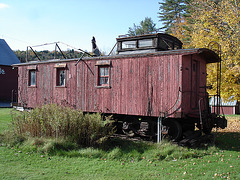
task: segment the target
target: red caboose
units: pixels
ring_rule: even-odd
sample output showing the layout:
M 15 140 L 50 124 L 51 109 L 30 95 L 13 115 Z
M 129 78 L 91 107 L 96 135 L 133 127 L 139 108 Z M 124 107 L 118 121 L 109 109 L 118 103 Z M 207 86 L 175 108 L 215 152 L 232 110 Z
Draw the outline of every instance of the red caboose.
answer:
M 17 64 L 19 76 L 18 83 L 19 103 L 25 107 L 32 108 L 49 103 L 55 103 L 64 105 L 68 105 L 86 112 L 102 112 L 108 114 L 113 114 L 118 119 L 123 121 L 123 131 L 128 135 L 138 134 L 146 136 L 152 136 L 156 135 L 156 121 L 158 117 L 163 117 L 165 125 L 169 128 L 169 134 L 175 139 L 181 138 L 184 131 L 194 130 L 196 122 L 206 132 L 211 131 L 212 126 L 221 126 L 210 118 L 210 114 L 208 100 L 208 95 L 206 92 L 206 64 L 218 62 L 219 58 L 217 54 L 211 50 L 202 48 L 198 49 L 181 49 L 182 43 L 174 37 L 169 35 L 159 33 L 133 37 L 122 37 L 117 39 L 118 43 L 118 55 L 111 56 L 89 57 L 81 59 L 63 59 L 33 62 Z

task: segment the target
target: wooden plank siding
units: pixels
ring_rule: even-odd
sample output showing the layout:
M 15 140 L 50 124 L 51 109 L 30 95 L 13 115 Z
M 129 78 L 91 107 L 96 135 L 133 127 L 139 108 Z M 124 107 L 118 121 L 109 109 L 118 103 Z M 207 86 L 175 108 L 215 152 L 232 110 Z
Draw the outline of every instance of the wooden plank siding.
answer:
M 183 97 L 182 101 L 184 102 L 182 105 L 182 111 L 186 113 L 187 112 L 198 114 L 199 112 L 199 101 L 201 98 L 201 111 L 206 110 L 207 102 L 205 101 L 206 97 L 205 90 L 207 73 L 206 72 L 206 60 L 205 60 L 201 57 L 195 54 L 193 55 L 183 56 L 183 67 L 182 65 L 183 76 L 182 89 Z M 197 71 L 196 77 L 194 79 L 193 74 L 193 62 L 195 61 L 197 65 L 195 71 Z M 194 90 L 193 86 L 197 86 Z
M 28 64 L 19 66 L 19 102 L 27 105 L 24 106 L 35 108 L 34 107 L 49 103 L 54 103 L 71 106 L 78 109 L 89 112 L 102 112 L 107 113 L 158 117 L 160 113 L 167 112 L 169 117 L 182 117 L 191 111 L 191 93 L 183 93 L 191 90 L 191 68 L 191 63 L 193 59 L 198 62 L 199 73 L 197 83 L 197 92 L 203 93 L 203 89 L 199 88 L 206 85 L 206 61 L 196 54 L 192 55 L 188 55 L 176 54 L 172 55 L 168 54 L 153 54 L 149 56 L 120 56 L 96 58 L 87 58 L 81 61 L 75 67 L 76 60 L 62 60 L 53 62 L 49 61 L 45 63 L 36 63 L 37 67 L 36 78 L 36 87 L 28 87 Z M 98 70 L 97 62 L 105 60 L 110 61 L 110 78 L 109 87 L 99 87 L 97 82 Z M 65 87 L 56 87 L 56 78 L 57 71 L 54 65 L 62 62 L 66 63 L 66 83 Z

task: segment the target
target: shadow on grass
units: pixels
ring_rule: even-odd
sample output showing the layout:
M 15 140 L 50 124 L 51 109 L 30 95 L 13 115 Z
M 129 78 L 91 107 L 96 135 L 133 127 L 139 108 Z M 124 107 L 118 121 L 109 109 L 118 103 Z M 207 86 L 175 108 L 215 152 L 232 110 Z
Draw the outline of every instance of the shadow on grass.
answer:
M 55 153 L 61 156 L 76 157 L 98 158 L 103 159 L 116 159 L 118 160 L 125 159 L 125 160 L 134 158 L 140 160 L 143 154 L 147 151 L 154 148 L 151 144 L 144 142 L 138 142 L 117 138 L 110 138 L 108 139 L 97 146 L 93 147 L 88 147 L 76 149 L 73 151 L 64 151 L 60 150 Z
M 223 150 L 236 151 L 240 151 L 240 133 L 238 132 L 218 132 L 216 135 L 216 141 L 215 143 L 216 147 L 217 147 Z
M 117 138 L 109 138 L 109 139 L 102 143 L 98 148 L 104 151 L 110 151 L 116 148 L 116 147 L 120 148 L 122 152 L 127 153 L 134 151 L 137 151 L 139 153 L 145 153 L 143 152 L 152 148 L 152 146 L 145 142 L 139 142 L 128 140 Z

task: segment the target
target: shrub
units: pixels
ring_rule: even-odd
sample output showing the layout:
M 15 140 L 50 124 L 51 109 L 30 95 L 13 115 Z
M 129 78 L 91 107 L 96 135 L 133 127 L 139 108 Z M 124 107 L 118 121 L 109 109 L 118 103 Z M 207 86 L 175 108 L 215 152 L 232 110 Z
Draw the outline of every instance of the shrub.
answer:
M 0 141 L 1 145 L 6 145 L 11 147 L 14 146 L 18 147 L 20 145 L 26 140 L 25 136 L 20 135 L 16 134 L 12 131 L 5 131 L 1 133 L 0 136 Z
M 103 138 L 110 135 L 114 132 L 114 128 L 111 125 L 111 117 L 106 117 L 104 121 L 100 113 L 88 114 L 83 114 L 83 112 L 73 109 L 69 107 L 62 107 L 55 104 L 51 104 L 49 105 L 45 105 L 39 108 L 36 108 L 30 111 L 24 111 L 21 115 L 15 114 L 13 115 L 12 126 L 14 133 L 19 136 L 40 137 L 52 138 L 57 139 L 62 138 L 69 139 L 75 142 L 80 145 L 85 146 L 90 146 L 94 145 Z

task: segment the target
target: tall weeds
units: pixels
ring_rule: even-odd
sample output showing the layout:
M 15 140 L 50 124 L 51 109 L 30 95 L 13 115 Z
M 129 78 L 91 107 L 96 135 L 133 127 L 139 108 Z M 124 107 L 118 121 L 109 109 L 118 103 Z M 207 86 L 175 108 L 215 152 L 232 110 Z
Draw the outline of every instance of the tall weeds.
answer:
M 49 137 L 57 139 L 60 138 L 66 138 L 71 140 L 75 142 L 80 145 L 87 146 L 91 146 L 101 139 L 113 133 L 114 128 L 110 125 L 111 123 L 111 119 L 112 118 L 108 117 L 103 121 L 101 114 L 97 113 L 91 114 L 84 114 L 80 111 L 67 107 L 62 107 L 55 104 L 51 104 L 49 105 L 45 105 L 39 108 L 36 108 L 29 112 L 25 111 L 21 115 L 17 114 L 13 115 L 12 127 L 15 134 L 22 136 L 39 137 Z

